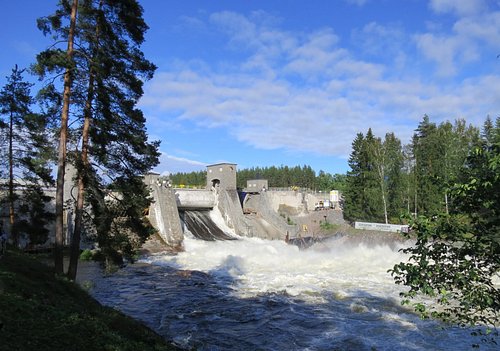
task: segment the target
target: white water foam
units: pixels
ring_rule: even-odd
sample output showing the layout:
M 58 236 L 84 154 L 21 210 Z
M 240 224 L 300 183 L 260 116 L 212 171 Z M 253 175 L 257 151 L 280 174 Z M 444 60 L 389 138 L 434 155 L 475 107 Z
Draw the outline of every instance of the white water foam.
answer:
M 399 287 L 394 286 L 393 280 L 387 270 L 405 258 L 402 254 L 386 245 L 375 246 L 338 244 L 337 240 L 329 240 L 302 251 L 296 247 L 280 241 L 270 241 L 254 238 L 244 238 L 240 240 L 207 242 L 186 237 L 184 244 L 186 250 L 176 256 L 151 256 L 146 261 L 154 264 L 171 265 L 182 269 L 203 271 L 220 277 L 233 279 L 235 292 L 242 297 L 252 296 L 262 293 L 286 291 L 289 295 L 313 299 L 325 291 L 335 292 L 339 297 L 352 291 L 366 290 L 377 296 L 397 296 Z
M 469 349 L 472 344 L 480 341 L 470 337 L 470 330 L 454 328 L 443 330 L 442 325 L 433 321 L 422 321 L 408 308 L 401 308 L 399 293 L 405 288 L 395 284 L 388 270 L 398 263 L 407 260 L 395 243 L 378 245 L 344 237 L 330 239 L 303 250 L 282 241 L 272 241 L 255 238 L 243 238 L 226 241 L 202 241 L 186 236 L 184 243 L 185 251 L 174 256 L 158 255 L 147 257 L 144 261 L 155 265 L 170 266 L 176 269 L 205 272 L 223 287 L 229 287 L 235 301 L 261 301 L 259 297 L 266 296 L 266 301 L 285 297 L 289 305 L 269 323 L 281 333 L 290 332 L 296 338 L 289 346 L 285 340 L 276 348 L 271 347 L 262 349 L 280 349 L 285 346 L 291 350 L 330 350 L 332 345 L 341 345 L 339 349 L 366 350 L 446 350 Z M 232 328 L 238 330 L 249 324 L 243 313 L 242 322 L 224 323 L 225 299 L 219 304 L 197 299 L 197 295 L 189 295 L 197 310 L 191 313 L 188 304 L 181 314 L 193 313 L 191 324 L 187 323 L 184 317 L 179 319 L 180 327 L 195 330 L 200 341 L 216 343 L 230 341 Z M 198 326 L 205 321 L 198 315 L 205 305 L 214 306 L 218 306 L 211 322 L 206 325 L 207 331 Z M 261 337 L 264 344 L 276 340 L 270 331 Z M 255 310 L 244 313 L 258 314 L 268 302 L 262 302 Z M 217 213 L 212 218 L 217 225 L 221 225 Z M 482 345 L 481 349 L 494 350 L 493 345 Z M 220 335 L 223 331 L 229 333 L 227 338 Z M 232 232 L 229 228 L 223 227 L 224 232 Z M 329 327 L 320 327 L 326 322 Z M 302 341 L 306 346 L 298 346 Z M 174 335 L 180 332 L 176 328 Z

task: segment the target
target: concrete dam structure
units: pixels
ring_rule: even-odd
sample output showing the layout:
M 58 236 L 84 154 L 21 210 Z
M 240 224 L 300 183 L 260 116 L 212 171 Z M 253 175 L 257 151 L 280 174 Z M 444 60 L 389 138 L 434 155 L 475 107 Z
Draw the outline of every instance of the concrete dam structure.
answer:
M 207 167 L 207 183 L 205 189 L 187 189 L 173 188 L 167 181 L 161 180 L 159 174 L 151 173 L 145 176 L 145 182 L 150 187 L 153 201 L 149 211 L 149 218 L 152 224 L 157 230 L 165 243 L 175 248 L 181 248 L 184 235 L 191 235 L 202 240 L 231 240 L 240 237 L 255 237 L 272 240 L 284 240 L 287 236 L 291 238 L 309 234 L 302 229 L 308 226 L 300 221 L 300 216 L 314 210 L 314 204 L 319 200 L 312 195 L 294 191 L 267 191 L 267 181 L 249 181 L 247 192 L 239 192 L 236 188 L 236 165 L 231 163 L 222 163 Z M 340 218 L 328 218 L 342 221 L 341 212 L 330 210 L 330 214 Z M 290 220 L 290 216 L 294 218 L 295 222 Z
M 224 232 L 220 225 L 215 223 L 213 212 L 220 213 L 219 204 L 225 204 L 224 209 L 225 216 L 229 225 L 238 221 L 231 221 L 229 217 L 239 210 L 240 205 L 231 203 L 228 206 L 227 201 L 219 201 L 220 198 L 225 198 L 227 189 L 221 189 L 220 180 L 213 185 L 210 190 L 198 189 L 179 189 L 173 188 L 166 182 L 160 180 L 159 174 L 150 173 L 145 176 L 145 182 L 150 188 L 153 201 L 149 210 L 149 218 L 151 223 L 157 230 L 164 242 L 171 247 L 181 248 L 185 232 L 189 232 L 195 237 L 204 240 L 224 240 L 235 239 L 227 231 L 234 230 L 233 226 Z
M 145 182 L 150 188 L 153 202 L 149 210 L 149 218 L 152 224 L 157 230 L 165 243 L 175 248 L 181 248 L 185 233 L 190 232 L 194 237 L 204 240 L 229 240 L 242 236 L 284 240 L 287 233 L 294 235 L 298 230 L 297 225 L 290 225 L 272 209 L 272 202 L 266 192 L 247 194 L 240 202 L 240 197 L 236 188 L 236 165 L 227 163 L 207 166 L 207 189 L 180 189 L 171 187 L 166 181 L 161 180 L 159 174 L 150 173 L 145 176 Z M 252 208 L 244 213 L 245 203 L 250 204 Z

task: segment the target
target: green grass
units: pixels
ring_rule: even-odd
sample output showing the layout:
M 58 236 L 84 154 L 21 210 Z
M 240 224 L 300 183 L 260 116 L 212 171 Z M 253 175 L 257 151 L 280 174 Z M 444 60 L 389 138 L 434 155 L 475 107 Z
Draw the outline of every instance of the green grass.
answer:
M 327 233 L 337 232 L 341 227 L 341 225 L 339 224 L 335 224 L 324 221 L 325 222 L 321 222 L 320 225 L 321 230 Z
M 158 335 L 138 322 L 113 309 L 102 306 L 77 285 L 62 278 L 56 278 L 49 267 L 29 256 L 15 252 L 9 251 L 0 260 L 0 350 L 32 350 L 41 351 L 48 350 L 81 351 L 164 350 L 179 350 L 166 342 Z

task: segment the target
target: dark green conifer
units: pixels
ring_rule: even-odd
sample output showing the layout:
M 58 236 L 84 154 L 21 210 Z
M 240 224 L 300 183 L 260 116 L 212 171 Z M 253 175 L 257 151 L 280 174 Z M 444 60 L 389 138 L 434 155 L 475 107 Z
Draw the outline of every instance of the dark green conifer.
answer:
M 132 257 L 132 253 L 151 232 L 151 228 L 143 217 L 143 212 L 149 205 L 150 201 L 146 187 L 140 177 L 158 164 L 158 142 L 148 142 L 144 115 L 136 106 L 143 93 L 143 82 L 151 78 L 156 67 L 145 58 L 139 46 L 144 42 L 144 33 L 148 28 L 142 16 L 142 8 L 136 0 L 117 1 L 109 0 L 80 0 L 75 28 L 74 41 L 79 50 L 73 50 L 70 61 L 62 50 L 54 46 L 40 54 L 35 69 L 42 77 L 69 69 L 73 78 L 74 88 L 71 93 L 71 105 L 72 133 L 75 142 L 70 144 L 70 158 L 77 170 L 76 180 L 78 191 L 75 213 L 75 229 L 73 236 L 69 273 L 70 279 L 75 277 L 80 243 L 80 234 L 84 231 L 96 242 L 104 253 L 119 259 L 123 256 Z M 45 33 L 54 35 L 55 40 L 69 41 L 67 24 L 71 14 L 69 1 L 62 1 L 55 13 L 39 21 L 39 26 Z
M 51 217 L 47 211 L 46 206 L 50 199 L 43 191 L 43 187 L 49 185 L 53 182 L 50 171 L 50 163 L 52 156 L 49 141 L 49 121 L 46 115 L 33 113 L 31 109 L 33 99 L 30 92 L 32 84 L 25 81 L 22 76 L 24 70 L 19 69 L 16 65 L 11 74 L 7 79 L 7 83 L 0 92 L 0 157 L 1 161 L 0 170 L 0 179 L 7 181 L 1 184 L 2 190 L 7 190 L 7 195 L 2 201 L 9 209 L 9 228 L 14 245 L 18 245 L 21 235 L 31 244 L 42 244 L 47 240 L 48 234 L 47 225 Z

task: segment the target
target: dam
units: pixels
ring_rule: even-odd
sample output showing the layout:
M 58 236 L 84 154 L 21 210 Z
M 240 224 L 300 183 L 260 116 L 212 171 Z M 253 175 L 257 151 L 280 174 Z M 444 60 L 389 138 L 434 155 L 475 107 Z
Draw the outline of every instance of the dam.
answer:
M 175 248 L 181 248 L 186 233 L 203 240 L 231 240 L 237 237 L 255 237 L 272 240 L 283 240 L 287 237 L 299 237 L 307 225 L 291 221 L 289 217 L 314 210 L 314 204 L 318 202 L 318 198 L 313 195 L 294 191 L 268 191 L 267 181 L 259 180 L 249 182 L 246 191 L 238 191 L 236 184 L 236 164 L 230 163 L 222 163 L 207 166 L 207 180 L 205 189 L 190 189 L 173 187 L 157 173 L 149 173 L 144 176 L 145 183 L 149 186 L 153 200 L 149 212 L 149 220 L 166 244 Z M 342 215 L 340 211 L 327 211 L 331 221 L 343 222 Z

